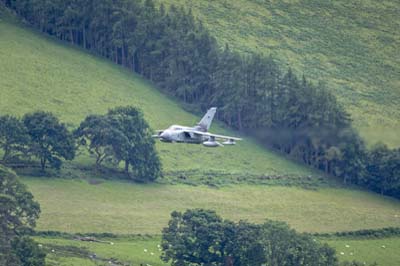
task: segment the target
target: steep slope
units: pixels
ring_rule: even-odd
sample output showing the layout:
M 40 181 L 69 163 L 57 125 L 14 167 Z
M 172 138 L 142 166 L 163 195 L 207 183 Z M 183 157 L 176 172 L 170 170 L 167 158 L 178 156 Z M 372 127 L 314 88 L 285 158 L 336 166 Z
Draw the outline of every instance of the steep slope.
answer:
M 351 114 L 355 124 L 370 145 L 378 141 L 383 141 L 392 146 L 400 146 L 400 138 L 397 134 L 400 128 L 400 54 L 397 50 L 400 45 L 400 3 L 394 0 L 376 1 L 299 1 L 227 0 L 205 1 L 179 0 L 158 0 L 168 5 L 173 4 L 192 9 L 194 14 L 201 19 L 222 46 L 226 43 L 245 54 L 249 51 L 274 55 L 286 68 L 289 64 L 299 75 L 304 73 L 314 81 L 323 81 L 332 89 Z
M 172 124 L 194 125 L 200 118 L 182 110 L 177 103 L 163 95 L 150 84 L 128 71 L 99 58 L 41 35 L 35 34 L 30 30 L 18 26 L 8 21 L 12 19 L 3 12 L 3 17 L 0 24 L 0 114 L 9 113 L 19 115 L 36 110 L 45 110 L 52 111 L 71 127 L 75 127 L 88 114 L 98 114 L 105 113 L 107 109 L 116 106 L 133 105 L 141 108 L 150 124 L 155 129 L 164 128 Z M 260 147 L 250 139 L 246 138 L 243 142 L 236 146 L 217 149 L 208 149 L 198 145 L 188 145 L 157 143 L 165 171 L 200 170 L 207 164 L 207 171 L 216 171 L 234 173 L 239 172 L 244 173 L 290 175 L 309 175 L 316 174 L 312 170 L 290 161 L 274 153 Z M 210 130 L 220 133 L 237 134 L 223 129 L 215 123 Z

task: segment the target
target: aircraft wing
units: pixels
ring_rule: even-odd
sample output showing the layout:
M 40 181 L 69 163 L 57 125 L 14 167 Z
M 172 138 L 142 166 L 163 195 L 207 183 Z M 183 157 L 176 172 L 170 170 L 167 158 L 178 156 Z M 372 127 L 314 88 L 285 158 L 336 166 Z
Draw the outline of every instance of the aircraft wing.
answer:
M 240 138 L 234 137 L 221 135 L 209 133 L 210 132 L 205 132 L 194 130 L 186 130 L 184 131 L 190 134 L 200 135 L 205 136 L 212 137 L 217 139 L 232 140 L 243 140 Z

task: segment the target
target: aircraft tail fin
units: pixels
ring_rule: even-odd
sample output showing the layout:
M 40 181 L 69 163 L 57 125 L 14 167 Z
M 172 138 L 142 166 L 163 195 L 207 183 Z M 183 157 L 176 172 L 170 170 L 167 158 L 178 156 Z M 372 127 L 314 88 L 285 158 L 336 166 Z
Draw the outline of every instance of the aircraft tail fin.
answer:
M 210 108 L 197 125 L 198 126 L 202 129 L 201 130 L 206 132 L 208 131 L 210 127 L 215 114 L 217 109 L 216 107 L 211 107 L 213 108 Z

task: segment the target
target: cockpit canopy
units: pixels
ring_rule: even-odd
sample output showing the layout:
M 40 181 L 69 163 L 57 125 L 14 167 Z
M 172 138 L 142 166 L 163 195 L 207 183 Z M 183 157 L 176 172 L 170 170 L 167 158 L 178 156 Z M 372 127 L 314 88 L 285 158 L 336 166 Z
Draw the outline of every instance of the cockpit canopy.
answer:
M 169 127 L 168 130 L 175 130 L 173 131 L 179 130 L 183 130 L 182 126 L 177 125 L 173 125 Z

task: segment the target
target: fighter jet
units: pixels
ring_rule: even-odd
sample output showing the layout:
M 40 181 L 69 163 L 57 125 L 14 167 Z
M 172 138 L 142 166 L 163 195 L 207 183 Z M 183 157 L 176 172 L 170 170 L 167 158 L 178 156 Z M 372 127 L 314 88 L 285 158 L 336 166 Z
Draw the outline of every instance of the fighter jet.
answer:
M 217 109 L 216 107 L 211 107 L 197 125 L 193 127 L 188 127 L 177 125 L 173 125 L 168 128 L 164 130 L 158 130 L 156 135 L 153 135 L 154 138 L 158 138 L 161 142 L 179 143 L 183 143 L 202 144 L 206 147 L 218 147 L 226 145 L 235 145 L 237 140 L 243 140 L 239 138 L 227 136 L 214 134 L 208 132 Z M 222 144 L 215 139 L 219 139 L 223 140 Z

